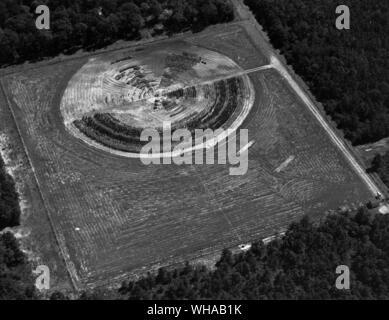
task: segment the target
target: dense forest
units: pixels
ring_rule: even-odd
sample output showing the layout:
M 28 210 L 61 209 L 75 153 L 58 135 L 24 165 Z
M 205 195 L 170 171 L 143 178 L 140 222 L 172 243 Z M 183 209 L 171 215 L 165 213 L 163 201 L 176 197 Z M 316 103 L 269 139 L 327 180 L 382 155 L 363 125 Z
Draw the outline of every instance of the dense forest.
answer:
M 389 135 L 389 1 L 385 0 L 347 0 L 340 2 L 336 0 L 295 0 L 291 1 L 279 0 L 245 0 L 268 35 L 273 45 L 283 54 L 287 61 L 309 86 L 318 101 L 322 102 L 326 111 L 344 132 L 346 137 L 354 144 L 362 144 L 378 140 Z M 351 26 L 350 30 L 338 30 L 335 26 L 335 21 L 338 15 L 334 11 L 339 4 L 347 5 L 350 9 L 350 18 Z
M 48 0 L 44 1 L 28 0 L 0 0 L 0 66 L 29 60 L 33 61 L 48 56 L 54 56 L 60 53 L 72 53 L 79 49 L 94 49 L 108 45 L 120 39 L 132 40 L 141 38 L 141 32 L 145 31 L 152 35 L 160 33 L 170 34 L 187 30 L 198 31 L 211 24 L 230 21 L 233 17 L 233 10 L 229 0 Z M 35 21 L 38 16 L 35 12 L 37 6 L 44 3 L 50 8 L 50 30 L 38 30 L 35 25 Z
M 18 300 L 35 299 L 36 295 L 33 277 L 31 271 L 31 267 L 27 260 L 26 256 L 24 254 L 20 249 L 16 239 L 11 233 L 8 232 L 0 234 L 0 300 Z
M 283 238 L 275 240 L 266 245 L 261 242 L 256 243 L 246 252 L 234 255 L 228 250 L 224 251 L 214 270 L 199 266 L 194 267 L 188 264 L 183 267 L 171 270 L 161 268 L 156 275 L 150 275 L 138 281 L 124 283 L 119 291 L 121 298 L 128 299 L 327 299 L 389 299 L 389 215 L 375 215 L 362 208 L 358 212 L 327 215 L 321 222 L 314 223 L 307 218 L 291 225 Z M 347 265 L 350 270 L 350 290 L 337 290 L 335 284 L 337 276 L 335 268 L 340 265 Z M 83 293 L 81 299 L 107 298 L 103 293 Z M 60 294 L 54 294 L 53 299 L 66 298 Z

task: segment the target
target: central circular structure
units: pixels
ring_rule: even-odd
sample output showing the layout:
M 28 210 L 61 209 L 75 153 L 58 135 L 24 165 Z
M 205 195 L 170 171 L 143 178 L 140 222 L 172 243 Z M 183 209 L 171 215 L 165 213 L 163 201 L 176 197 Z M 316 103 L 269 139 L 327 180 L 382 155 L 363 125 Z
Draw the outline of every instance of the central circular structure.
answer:
M 172 131 L 185 128 L 193 133 L 195 129 L 230 129 L 230 133 L 240 127 L 254 102 L 254 90 L 249 78 L 239 66 L 228 57 L 206 49 L 183 42 L 175 42 L 168 45 L 153 46 L 146 51 L 141 49 L 111 54 L 91 59 L 71 78 L 62 98 L 60 108 L 66 128 L 74 135 L 94 147 L 116 154 L 129 157 L 149 156 L 141 152 L 143 146 L 147 143 L 140 140 L 142 130 L 152 128 L 162 132 L 164 124 L 169 123 Z M 196 145 L 189 141 L 186 150 L 204 147 L 202 142 Z M 215 144 L 227 136 L 221 133 L 213 142 Z M 157 156 L 172 156 L 170 151 Z M 172 142 L 172 149 L 176 146 Z

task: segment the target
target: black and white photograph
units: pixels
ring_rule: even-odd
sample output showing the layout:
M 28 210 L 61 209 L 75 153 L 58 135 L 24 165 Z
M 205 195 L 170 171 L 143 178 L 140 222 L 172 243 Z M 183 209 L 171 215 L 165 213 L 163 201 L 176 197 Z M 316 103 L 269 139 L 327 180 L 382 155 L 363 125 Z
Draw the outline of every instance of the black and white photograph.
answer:
M 118 300 L 139 306 L 139 315 L 130 319 L 176 319 L 227 316 L 246 319 L 266 300 L 389 300 L 389 0 L 0 0 L 0 301 L 0 308 L 6 300 L 41 300 L 51 301 Z

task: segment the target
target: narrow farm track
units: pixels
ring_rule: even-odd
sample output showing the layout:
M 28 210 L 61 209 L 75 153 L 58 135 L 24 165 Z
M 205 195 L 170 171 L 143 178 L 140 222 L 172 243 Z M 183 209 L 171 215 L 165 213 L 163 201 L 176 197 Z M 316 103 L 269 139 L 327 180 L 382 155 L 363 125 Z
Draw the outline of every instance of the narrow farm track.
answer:
M 343 141 L 337 135 L 324 118 L 322 114 L 318 110 L 314 104 L 305 92 L 301 88 L 289 73 L 283 65 L 278 58 L 273 55 L 271 58 L 271 66 L 277 70 L 288 82 L 292 88 L 301 99 L 308 108 L 313 114 L 328 134 L 334 143 L 342 152 L 351 165 L 355 170 L 364 182 L 367 185 L 373 196 L 380 195 L 382 196 L 383 194 L 366 172 L 364 168 L 359 164 L 355 158 L 348 149 Z
M 270 69 L 275 67 L 271 64 L 267 65 L 266 65 L 239 71 L 228 74 L 229 75 L 218 76 L 211 80 L 199 82 L 199 85 L 211 84 L 218 81 L 223 80 L 225 80 L 233 78 L 240 77 L 244 75 L 248 75 L 256 72 Z M 186 87 L 182 88 L 185 89 Z
M 292 88 L 320 123 L 330 137 L 334 144 L 338 147 L 354 169 L 370 190 L 373 196 L 380 195 L 384 195 L 380 189 L 373 181 L 366 172 L 364 168 L 357 161 L 343 141 L 334 131 L 309 97 L 302 88 L 298 85 L 282 62 L 278 59 L 274 53 L 270 43 L 264 39 L 264 35 L 261 27 L 248 6 L 243 3 L 244 0 L 232 0 L 232 1 L 240 20 L 252 25 L 257 32 L 258 38 L 262 38 L 262 49 L 268 54 L 270 61 L 270 65 L 278 71 L 288 82 Z

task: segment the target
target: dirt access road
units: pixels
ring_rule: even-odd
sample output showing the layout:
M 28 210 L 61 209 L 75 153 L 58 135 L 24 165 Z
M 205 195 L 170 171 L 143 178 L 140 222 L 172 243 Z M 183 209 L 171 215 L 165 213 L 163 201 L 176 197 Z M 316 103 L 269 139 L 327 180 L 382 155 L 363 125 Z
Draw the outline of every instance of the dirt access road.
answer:
M 385 194 L 380 189 L 373 181 L 363 168 L 348 149 L 344 142 L 331 127 L 305 91 L 294 79 L 290 72 L 288 71 L 288 67 L 283 64 L 277 57 L 275 53 L 271 53 L 270 44 L 268 50 L 270 53 L 270 66 L 276 69 L 286 80 L 294 91 L 313 114 L 328 134 L 333 142 L 342 152 L 351 165 L 371 191 L 373 196 L 381 195 Z M 262 30 L 252 13 L 247 6 L 243 4 L 243 0 L 232 0 L 233 3 L 239 16 L 243 20 L 247 20 L 254 24 L 257 29 L 259 34 L 262 34 Z

